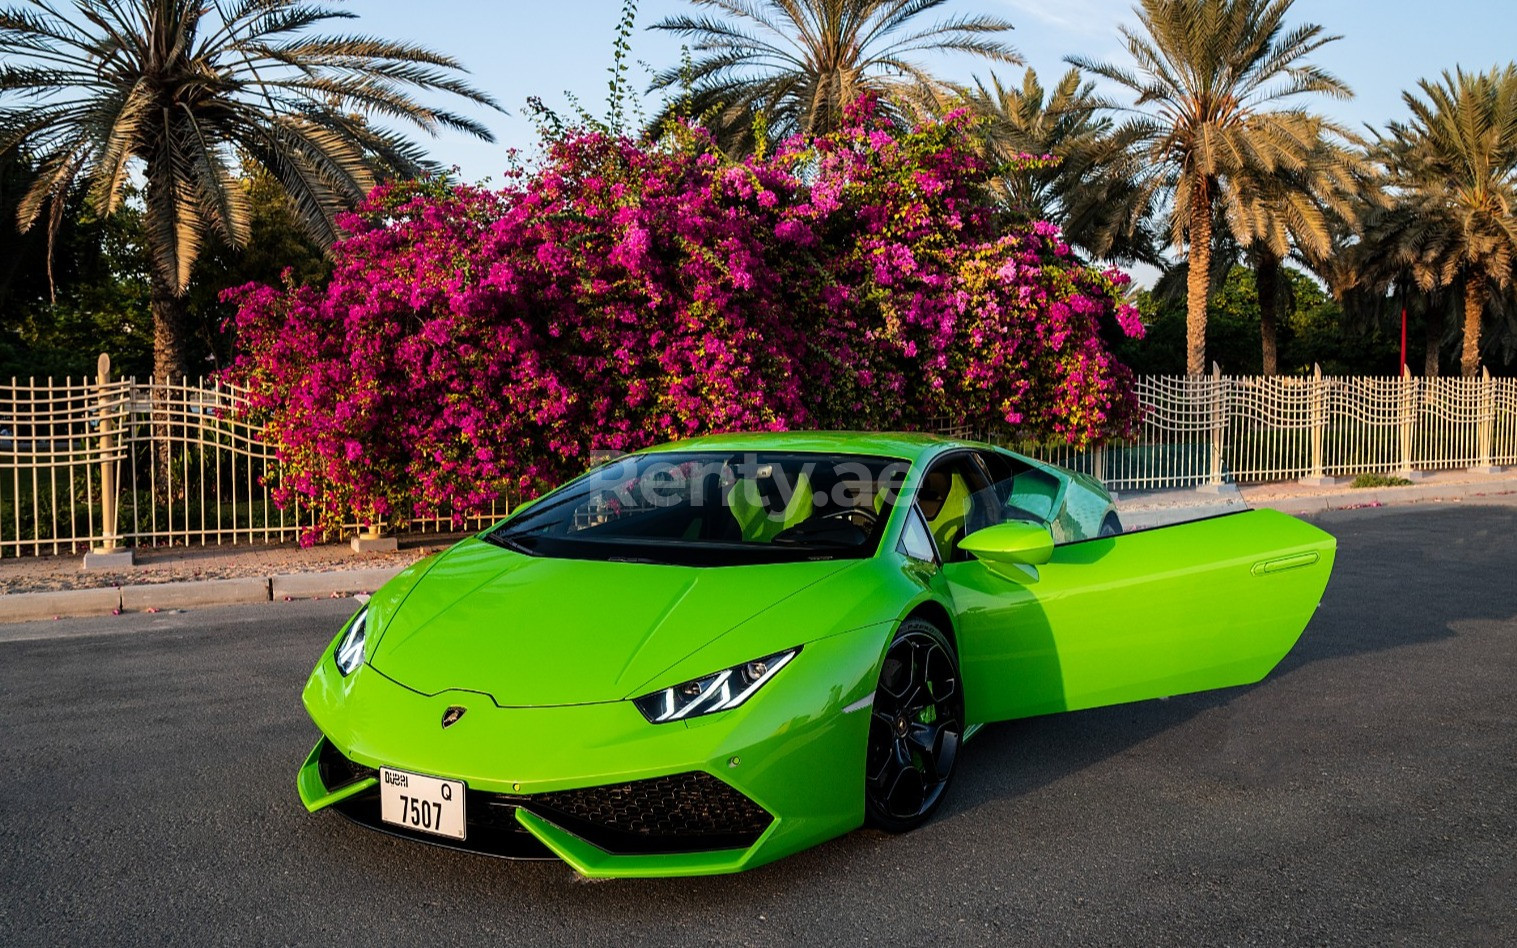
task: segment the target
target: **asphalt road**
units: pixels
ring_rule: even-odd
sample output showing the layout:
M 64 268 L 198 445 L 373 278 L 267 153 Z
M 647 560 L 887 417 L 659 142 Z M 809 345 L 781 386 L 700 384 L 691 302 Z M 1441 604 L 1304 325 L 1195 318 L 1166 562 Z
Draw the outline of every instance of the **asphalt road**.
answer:
M 584 884 L 560 863 L 510 863 L 393 840 L 327 814 L 307 815 L 294 794 L 293 773 L 316 736 L 297 699 L 310 664 L 351 603 L 306 603 L 0 627 L 0 945 L 138 944 L 511 945 L 1070 944 L 1512 944 L 1517 938 L 1517 508 L 1456 508 L 1329 513 L 1318 520 L 1341 538 L 1338 567 L 1321 610 L 1293 654 L 1259 686 L 987 727 L 969 746 L 950 800 L 934 823 L 902 838 L 859 832 L 749 874 L 712 879 Z

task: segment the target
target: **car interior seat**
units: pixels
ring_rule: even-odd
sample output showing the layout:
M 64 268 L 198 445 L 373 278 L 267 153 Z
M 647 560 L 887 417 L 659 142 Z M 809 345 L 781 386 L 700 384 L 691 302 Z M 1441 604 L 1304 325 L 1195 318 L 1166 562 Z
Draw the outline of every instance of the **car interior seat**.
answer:
M 945 562 L 953 560 L 957 552 L 957 544 L 966 534 L 967 525 L 973 510 L 972 495 L 962 474 L 939 469 L 932 471 L 926 476 L 918 492 L 918 503 Z
M 684 540 L 702 540 L 720 542 L 738 542 L 743 538 L 740 529 L 733 517 L 725 514 L 726 507 L 723 503 L 726 497 L 721 473 L 713 471 L 704 475 L 694 486 L 691 497 L 691 510 L 694 515 L 683 535 Z
M 768 543 L 780 533 L 805 521 L 813 513 L 814 493 L 809 477 L 803 472 L 797 474 L 788 501 L 784 496 L 777 479 L 770 473 L 766 476 L 743 478 L 733 484 L 728 497 L 728 506 L 741 531 L 743 541 Z

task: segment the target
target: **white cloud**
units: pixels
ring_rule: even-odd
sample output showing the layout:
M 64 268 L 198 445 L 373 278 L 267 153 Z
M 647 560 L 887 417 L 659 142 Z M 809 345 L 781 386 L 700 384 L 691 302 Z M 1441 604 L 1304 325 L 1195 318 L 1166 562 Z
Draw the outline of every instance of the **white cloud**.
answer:
M 1133 0 L 999 0 L 1003 5 L 1044 25 L 1069 34 L 1104 37 L 1115 35 L 1117 23 L 1134 21 Z M 1012 22 L 1020 28 L 1025 26 L 1016 16 L 1011 16 Z

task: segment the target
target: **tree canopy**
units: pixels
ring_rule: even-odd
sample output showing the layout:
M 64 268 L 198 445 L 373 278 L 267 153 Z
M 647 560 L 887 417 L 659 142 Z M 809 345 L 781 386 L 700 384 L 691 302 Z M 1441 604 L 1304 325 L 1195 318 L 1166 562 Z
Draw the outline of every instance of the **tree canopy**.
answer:
M 385 175 L 414 176 L 432 166 L 418 145 L 386 125 L 396 121 L 429 132 L 448 127 L 489 139 L 490 132 L 470 117 L 421 102 L 415 92 L 441 92 L 493 107 L 494 99 L 461 80 L 457 61 L 421 46 L 358 34 L 312 35 L 311 28 L 354 18 L 353 13 L 293 0 L 242 0 L 226 5 L 184 0 L 26 0 L 0 9 L 0 156 L 20 149 L 36 172 L 16 207 L 16 220 L 24 231 L 46 212 L 50 233 L 56 233 L 78 184 L 84 188 L 92 213 L 104 219 L 120 207 L 132 185 L 134 167 L 141 173 L 141 219 L 155 329 L 155 370 L 161 377 L 185 374 L 186 316 L 183 299 L 199 252 L 213 237 L 240 248 L 248 239 L 253 205 L 236 172 L 245 161 L 261 169 L 287 193 L 302 225 L 322 247 L 336 239 L 335 214 L 359 201 Z
M 864 95 L 872 95 L 892 119 L 917 121 L 939 113 L 950 88 L 921 61 L 925 55 L 958 52 L 1010 64 L 1019 61 L 1014 49 L 1000 38 L 1012 25 L 998 16 L 962 14 L 928 22 L 925 15 L 946 6 L 946 0 L 690 0 L 710 14 L 670 16 L 653 26 L 688 40 L 693 59 L 658 73 L 652 87 L 675 93 L 654 127 L 680 116 L 695 117 L 709 126 L 720 145 L 740 155 L 796 134 L 823 135 L 841 127 L 845 109 Z

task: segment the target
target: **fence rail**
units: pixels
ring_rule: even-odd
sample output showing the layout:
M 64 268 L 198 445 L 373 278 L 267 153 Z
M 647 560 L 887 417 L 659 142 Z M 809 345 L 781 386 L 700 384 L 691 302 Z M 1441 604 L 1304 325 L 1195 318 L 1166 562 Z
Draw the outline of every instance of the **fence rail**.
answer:
M 314 517 L 297 502 L 283 509 L 272 499 L 280 468 L 274 452 L 244 415 L 245 392 L 224 383 L 112 379 L 104 356 L 96 379 L 30 380 L 0 384 L 0 557 L 73 553 L 118 546 L 266 543 L 294 540 L 314 526 Z M 1003 434 L 979 433 L 1033 455 L 1099 477 L 1113 490 L 1142 490 L 1278 480 L 1461 468 L 1489 468 L 1517 464 L 1517 379 L 1391 377 L 1232 377 L 1214 373 L 1197 377 L 1149 376 L 1137 381 L 1144 418 L 1137 437 L 1083 451 L 1021 442 Z M 404 530 L 425 533 L 455 530 L 450 517 L 411 521 Z M 474 528 L 506 514 L 505 504 L 469 515 L 465 524 Z
M 1141 490 L 1297 479 L 1323 479 L 1369 473 L 1400 474 L 1454 468 L 1489 469 L 1517 463 L 1517 378 L 1492 378 L 1487 371 L 1477 378 L 1359 377 L 1323 376 L 1319 370 L 1307 377 L 1227 377 L 1216 368 L 1208 377 L 1140 377 L 1137 391 L 1145 415 L 1137 438 L 1085 451 L 1010 441 L 1026 453 L 1100 477 L 1112 490 Z

